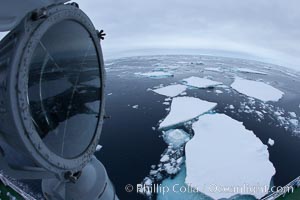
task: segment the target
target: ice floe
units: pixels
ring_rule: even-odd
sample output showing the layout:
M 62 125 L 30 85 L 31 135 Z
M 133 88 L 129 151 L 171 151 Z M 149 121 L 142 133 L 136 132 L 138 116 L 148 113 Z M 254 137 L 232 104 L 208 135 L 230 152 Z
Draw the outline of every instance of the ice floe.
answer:
M 225 198 L 229 198 L 237 194 L 246 194 L 253 195 L 257 198 L 261 198 L 269 192 L 266 190 L 243 190 L 243 186 L 259 186 L 263 188 L 268 188 L 272 177 L 275 173 L 275 169 L 273 165 L 269 160 L 269 154 L 266 146 L 255 136 L 253 132 L 246 129 L 241 122 L 236 121 L 229 117 L 223 114 L 209 114 L 199 117 L 198 121 L 193 124 L 193 129 L 195 133 L 194 137 L 186 144 L 186 164 L 187 170 L 186 183 L 203 193 L 216 199 Z M 241 188 L 230 192 L 226 191 L 214 192 L 208 188 L 212 185 L 228 188 L 233 186 Z
M 219 72 L 223 72 L 224 71 L 220 68 L 212 67 L 208 67 L 203 69 L 207 71 Z
M 268 139 L 268 143 L 271 147 L 272 146 L 275 144 L 275 141 L 270 138 Z
M 263 72 L 250 69 L 246 68 L 238 68 L 237 70 L 238 72 L 247 73 L 259 74 L 263 75 L 267 75 L 267 73 Z
M 159 128 L 159 129 L 163 129 L 169 127 L 189 121 L 203 114 L 204 113 L 209 111 L 214 108 L 217 104 L 202 100 L 192 97 L 175 97 L 172 102 L 171 105 L 171 109 L 169 113 L 165 119 L 160 123 Z
M 138 109 L 139 106 L 138 105 L 134 105 L 135 106 L 131 106 L 133 107 L 131 108 Z
M 135 75 L 136 75 L 152 78 L 162 78 L 171 77 L 175 76 L 173 74 L 169 72 L 159 71 L 152 71 L 154 72 L 139 73 L 135 73 Z
M 175 84 L 177 85 L 171 85 L 164 87 L 153 90 L 153 92 L 169 97 L 173 97 L 177 96 L 183 92 L 187 89 L 187 86 L 179 84 Z
M 97 145 L 96 148 L 96 152 L 99 152 L 102 148 L 102 146 L 101 145 Z
M 183 83 L 189 86 L 199 88 L 205 88 L 212 87 L 223 84 L 221 82 L 213 81 L 209 79 L 205 78 L 202 78 L 193 76 L 185 79 L 183 79 Z
M 240 93 L 244 94 L 248 96 L 253 97 L 262 101 L 277 101 L 283 97 L 284 93 L 281 91 L 265 83 L 256 81 L 248 80 L 238 77 L 237 76 L 231 86 L 234 89 Z
M 180 129 L 173 129 L 163 132 L 163 137 L 165 142 L 169 145 L 173 146 L 174 148 L 178 148 L 184 144 L 188 141 L 190 140 L 190 138 L 189 134 L 184 131 Z

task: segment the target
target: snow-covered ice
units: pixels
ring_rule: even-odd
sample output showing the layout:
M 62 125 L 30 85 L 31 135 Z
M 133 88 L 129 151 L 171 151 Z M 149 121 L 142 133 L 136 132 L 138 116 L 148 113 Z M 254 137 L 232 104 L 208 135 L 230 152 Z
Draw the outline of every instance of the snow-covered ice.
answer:
M 290 116 L 294 118 L 298 117 L 297 116 L 295 112 L 289 112 Z
M 185 79 L 183 79 L 184 84 L 186 84 L 186 85 L 198 88 L 205 88 L 217 86 L 217 85 L 221 85 L 222 84 L 221 82 L 213 81 L 209 79 L 205 78 L 202 78 L 193 76 Z
M 163 133 L 163 137 L 165 142 L 170 145 L 171 145 L 175 148 L 178 148 L 184 144 L 190 139 L 189 134 L 184 131 L 180 129 L 172 129 Z
M 138 105 L 134 105 L 135 106 L 131 106 L 133 107 L 131 108 L 138 109 L 139 106 Z
M 284 93 L 281 91 L 265 83 L 256 81 L 248 80 L 238 77 L 237 76 L 231 86 L 234 89 L 240 93 L 244 94 L 248 96 L 253 97 L 262 101 L 277 101 L 283 97 Z
M 214 67 L 208 67 L 203 69 L 207 71 L 219 72 L 223 72 L 224 71 L 220 68 Z
M 151 78 L 162 78 L 171 77 L 175 76 L 173 74 L 169 72 L 159 71 L 152 71 L 154 72 L 139 73 L 135 73 L 136 75 L 143 76 Z
M 96 152 L 100 151 L 102 148 L 102 146 L 101 145 L 97 145 L 96 148 Z
M 267 73 L 263 72 L 250 69 L 246 68 L 238 68 L 237 70 L 238 72 L 247 73 L 259 74 L 263 75 L 267 75 Z
M 275 144 L 275 141 L 270 138 L 268 139 L 268 143 L 271 147 L 272 146 Z
M 253 195 L 259 199 L 269 192 L 261 189 L 251 193 L 251 190 L 242 190 L 243 186 L 257 186 L 269 188 L 270 182 L 272 177 L 275 173 L 275 169 L 273 165 L 269 160 L 268 147 L 261 142 L 254 134 L 253 132 L 246 129 L 243 124 L 223 114 L 208 114 L 200 117 L 198 121 L 193 124 L 193 129 L 195 133 L 194 137 L 186 144 L 186 160 L 187 174 L 185 182 L 203 193 L 216 199 L 225 198 L 229 198 L 237 194 L 246 194 Z M 229 192 L 214 192 L 208 188 L 211 184 L 220 187 L 239 187 L 242 189 Z
M 189 121 L 193 119 L 214 108 L 217 104 L 198 99 L 199 98 L 189 97 L 175 97 L 172 102 L 171 105 L 171 109 L 169 113 L 165 119 L 160 123 L 159 128 L 160 129 L 169 127 Z
M 177 85 L 171 85 L 157 89 L 156 89 L 152 91 L 161 95 L 164 95 L 168 97 L 173 97 L 177 96 L 183 92 L 187 89 L 187 86 L 179 84 L 175 84 Z
M 160 160 L 160 162 L 166 162 L 170 160 L 169 155 L 164 155 Z

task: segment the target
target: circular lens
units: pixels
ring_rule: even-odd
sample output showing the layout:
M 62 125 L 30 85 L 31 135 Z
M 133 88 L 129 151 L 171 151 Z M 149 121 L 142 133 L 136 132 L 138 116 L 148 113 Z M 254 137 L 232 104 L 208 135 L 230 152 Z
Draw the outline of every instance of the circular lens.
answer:
M 28 96 L 32 119 L 38 133 L 48 148 L 57 155 L 66 158 L 73 158 L 82 154 L 89 145 L 94 137 L 98 125 L 102 86 L 101 88 L 100 66 L 97 51 L 88 31 L 80 24 L 71 20 L 65 20 L 50 27 L 40 40 L 34 52 L 29 69 Z

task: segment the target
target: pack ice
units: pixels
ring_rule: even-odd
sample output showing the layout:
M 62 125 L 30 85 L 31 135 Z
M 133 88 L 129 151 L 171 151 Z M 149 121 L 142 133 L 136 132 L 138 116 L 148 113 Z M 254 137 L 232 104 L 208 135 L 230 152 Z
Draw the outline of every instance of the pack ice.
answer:
M 209 79 L 205 78 L 202 78 L 193 76 L 185 79 L 183 79 L 183 83 L 189 86 L 199 88 L 206 88 L 215 86 L 223 84 L 221 82 L 213 81 Z
M 199 191 L 215 199 L 228 198 L 238 194 L 248 195 L 252 195 L 259 199 L 267 194 L 271 179 L 275 173 L 275 169 L 273 165 L 269 160 L 269 154 L 266 146 L 255 136 L 253 132 L 246 129 L 241 122 L 236 121 L 229 117 L 223 114 L 209 114 L 199 117 L 198 121 L 193 124 L 193 129 L 195 133 L 194 137 L 186 144 L 186 159 L 187 175 L 185 180 L 186 184 L 190 185 Z M 249 187 L 258 186 L 263 189 L 254 191 L 243 189 L 244 186 Z M 219 188 L 220 192 L 214 192 L 215 187 Z M 233 191 L 234 187 L 238 188 Z M 226 191 L 226 188 L 231 189 Z M 223 191 L 221 188 L 225 188 Z
M 257 81 L 248 80 L 238 77 L 237 76 L 231 86 L 234 89 L 240 93 L 244 94 L 251 97 L 258 99 L 265 102 L 268 101 L 277 101 L 282 98 L 284 94 L 283 92 L 265 83 Z
M 177 96 L 183 92 L 187 89 L 187 86 L 179 84 L 175 84 L 177 85 L 171 85 L 164 87 L 153 90 L 153 92 L 169 97 L 173 97 Z
M 171 105 L 171 109 L 169 113 L 165 119 L 160 123 L 159 128 L 160 129 L 171 127 L 178 124 L 182 124 L 183 123 L 191 120 L 214 108 L 217 104 L 198 99 L 199 98 L 189 97 L 175 97 L 172 102 Z
M 164 78 L 171 77 L 175 76 L 171 73 L 162 71 L 152 71 L 154 72 L 139 73 L 135 73 L 135 75 L 136 75 L 152 78 Z

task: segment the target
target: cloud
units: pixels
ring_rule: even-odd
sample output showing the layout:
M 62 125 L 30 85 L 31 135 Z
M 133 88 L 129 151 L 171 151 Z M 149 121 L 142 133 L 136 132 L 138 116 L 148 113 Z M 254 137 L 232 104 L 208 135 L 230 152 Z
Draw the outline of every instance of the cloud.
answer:
M 92 20 L 97 29 L 104 29 L 108 36 L 103 43 L 104 54 L 112 56 L 118 56 L 122 52 L 130 52 L 135 50 L 166 49 L 180 52 L 184 49 L 194 50 L 201 53 L 201 50 L 212 50 L 234 52 L 238 55 L 242 54 L 252 58 L 278 64 L 285 65 L 300 70 L 300 28 L 299 24 L 300 20 L 300 1 L 296 0 L 201 0 L 153 0 L 149 1 L 133 0 L 78 0 L 81 9 L 83 9 Z
M 109 34 L 103 44 L 103 48 L 109 52 L 115 52 L 138 49 L 157 48 L 212 49 L 234 51 L 247 54 L 262 59 L 300 69 L 300 59 L 298 58 L 300 54 L 300 27 L 298 24 L 300 21 L 300 14 L 298 10 L 300 6 L 300 2 L 296 0 L 289 0 L 285 1 L 279 0 L 212 0 L 206 1 L 184 0 L 153 0 L 149 1 L 133 0 L 88 0 L 90 1 L 79 0 L 80 7 L 90 16 L 97 28 L 104 30 Z

